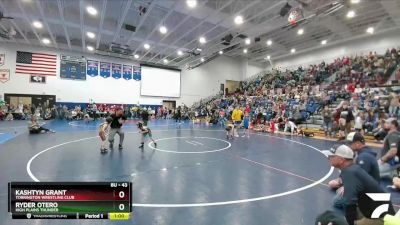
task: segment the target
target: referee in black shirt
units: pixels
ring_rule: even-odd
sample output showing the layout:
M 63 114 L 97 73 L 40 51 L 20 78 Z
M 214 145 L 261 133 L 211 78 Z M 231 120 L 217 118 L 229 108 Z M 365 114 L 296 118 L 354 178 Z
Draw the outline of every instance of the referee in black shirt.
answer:
M 346 219 L 349 225 L 383 225 L 384 223 L 382 218 L 387 214 L 394 215 L 395 213 L 391 201 L 375 201 L 368 196 L 368 194 L 385 193 L 382 189 L 377 181 L 373 178 L 358 165 L 353 163 L 354 154 L 351 148 L 345 145 L 340 145 L 338 148 L 323 152 L 328 156 L 331 165 L 336 168 L 341 170 L 340 176 L 345 190 L 343 195 Z M 378 219 L 371 218 L 374 211 L 383 204 L 388 204 L 388 210 L 380 215 Z M 357 207 L 363 216 L 358 220 L 357 212 Z

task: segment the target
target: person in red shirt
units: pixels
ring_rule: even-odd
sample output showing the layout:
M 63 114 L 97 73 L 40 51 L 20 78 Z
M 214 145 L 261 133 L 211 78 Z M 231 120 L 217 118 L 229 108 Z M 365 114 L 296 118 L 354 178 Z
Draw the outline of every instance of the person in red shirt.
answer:
M 245 114 L 248 113 L 246 114 L 250 114 L 251 110 L 250 106 L 247 104 L 245 110 Z
M 274 119 L 271 119 L 270 124 L 270 130 L 272 134 L 275 132 L 275 123 Z
M 351 93 L 354 93 L 355 89 L 355 87 L 353 83 L 349 83 L 347 86 L 347 90 Z

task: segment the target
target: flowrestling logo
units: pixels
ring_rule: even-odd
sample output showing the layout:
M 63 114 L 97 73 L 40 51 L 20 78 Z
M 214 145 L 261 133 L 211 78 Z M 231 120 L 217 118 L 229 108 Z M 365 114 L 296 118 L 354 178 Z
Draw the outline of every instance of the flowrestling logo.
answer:
M 381 215 L 389 211 L 390 195 L 390 193 L 366 193 L 366 195 L 374 201 L 377 202 L 382 202 L 384 203 L 380 205 L 372 212 L 371 219 L 376 219 L 380 218 Z

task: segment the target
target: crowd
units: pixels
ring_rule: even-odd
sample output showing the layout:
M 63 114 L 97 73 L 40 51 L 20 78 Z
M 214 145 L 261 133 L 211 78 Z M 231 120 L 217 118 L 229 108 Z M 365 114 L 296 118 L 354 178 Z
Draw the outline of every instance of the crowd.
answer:
M 245 125 L 245 118 L 249 117 L 254 130 L 272 132 L 281 131 L 291 133 L 304 133 L 298 125 L 306 120 L 312 115 L 318 115 L 322 116 L 324 132 L 327 137 L 335 137 L 340 140 L 347 139 L 348 143 L 333 147 L 327 154 L 331 165 L 341 171 L 340 177 L 330 182 L 329 186 L 338 191 L 333 202 L 336 207 L 344 208 L 345 217 L 327 212 L 317 218 L 316 224 L 332 224 L 340 220 L 342 224 L 360 224 L 364 225 L 371 224 L 383 225 L 395 221 L 399 224 L 399 219 L 392 217 L 395 213 L 392 203 L 388 200 L 388 210 L 377 218 L 371 218 L 374 210 L 382 204 L 372 200 L 366 193 L 385 193 L 381 180 L 387 178 L 392 179 L 393 184 L 389 187 L 400 190 L 400 178 L 397 171 L 400 167 L 400 136 L 399 127 L 400 111 L 399 94 L 395 89 L 383 86 L 392 75 L 399 76 L 400 72 L 396 72 L 400 63 L 399 49 L 390 49 L 383 56 L 372 53 L 364 56 L 344 57 L 329 64 L 310 65 L 308 69 L 299 68 L 292 71 L 285 71 L 275 70 L 270 73 L 259 76 L 249 81 L 241 83 L 240 87 L 234 94 L 225 96 L 216 96 L 196 103 L 193 107 L 198 114 L 210 117 L 212 122 L 225 125 L 227 132 L 227 138 L 239 137 L 238 132 L 239 127 L 244 126 L 245 130 L 250 125 Z M 368 147 L 364 139 L 364 135 L 371 135 L 378 141 L 384 142 L 382 148 L 378 151 L 373 150 Z M 327 219 L 325 214 L 332 216 Z

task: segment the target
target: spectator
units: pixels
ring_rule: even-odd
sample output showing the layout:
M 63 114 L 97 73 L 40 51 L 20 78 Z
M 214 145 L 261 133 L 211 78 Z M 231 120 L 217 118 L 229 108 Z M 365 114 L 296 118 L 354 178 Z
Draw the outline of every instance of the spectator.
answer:
M 329 108 L 328 106 L 325 106 L 322 112 L 323 120 L 324 123 L 325 137 L 331 137 L 332 123 L 333 118 L 332 116 L 332 112 Z
M 330 164 L 334 167 L 341 170 L 340 177 L 343 183 L 344 190 L 343 199 L 346 219 L 349 225 L 362 225 L 366 224 L 383 225 L 383 217 L 387 214 L 394 215 L 395 213 L 391 202 L 389 202 L 389 209 L 387 213 L 382 213 L 380 218 L 376 219 L 371 219 L 371 216 L 374 210 L 382 204 L 381 202 L 376 202 L 369 197 L 366 193 L 384 193 L 378 182 L 359 166 L 353 163 L 354 152 L 347 146 L 343 144 L 338 147 L 325 152 L 329 158 Z M 357 220 L 357 207 L 362 215 L 361 219 Z
M 349 147 L 356 153 L 357 153 L 357 157 L 355 159 L 355 163 L 363 169 L 379 183 L 380 182 L 379 167 L 377 163 L 376 158 L 377 153 L 371 149 L 365 144 L 365 140 L 362 134 L 356 132 L 352 132 L 346 138 L 349 143 Z M 339 208 L 343 208 L 343 195 L 344 189 L 342 185 L 342 180 L 339 178 L 329 182 L 329 186 L 334 189 L 338 188 L 337 189 L 337 193 L 334 199 L 334 206 Z
M 395 119 L 388 119 L 385 124 L 388 128 L 388 134 L 385 138 L 383 147 L 381 151 L 381 155 L 379 161 L 378 159 L 380 174 L 381 177 L 385 177 L 387 176 L 391 177 L 395 166 L 399 165 L 399 161 L 400 153 L 398 150 L 398 146 L 400 142 L 400 133 L 398 130 L 398 121 Z

